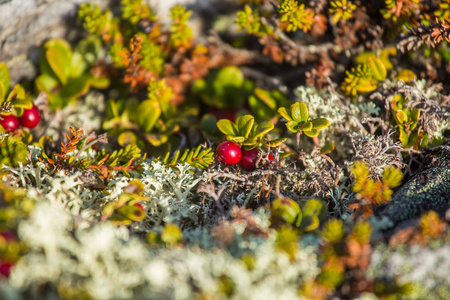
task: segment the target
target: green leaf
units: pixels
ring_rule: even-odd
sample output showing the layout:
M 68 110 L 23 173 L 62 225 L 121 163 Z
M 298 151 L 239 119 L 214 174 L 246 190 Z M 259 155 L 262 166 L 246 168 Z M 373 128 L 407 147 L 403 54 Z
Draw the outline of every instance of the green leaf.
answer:
M 275 112 L 277 106 L 277 102 L 269 91 L 257 88 L 252 92 L 255 93 L 248 98 L 248 103 L 252 111 L 253 115 L 262 119 L 268 119 L 272 118 Z
M 240 107 L 247 96 L 243 91 L 244 77 L 242 71 L 238 68 L 234 66 L 228 66 L 219 70 L 214 79 L 212 86 L 213 90 L 213 94 L 217 97 L 216 100 L 215 106 L 220 107 L 235 108 Z
M 117 209 L 117 213 L 126 218 L 133 221 L 140 221 L 144 220 L 146 216 L 144 210 L 137 206 L 131 205 L 126 205 Z
M 215 118 L 214 115 L 210 114 L 204 114 L 201 120 L 201 124 L 200 126 L 201 130 L 207 133 L 212 134 L 218 127 L 218 123 Z M 228 135 L 228 134 L 222 131 L 224 134 Z M 235 126 L 231 124 L 230 126 Z M 233 131 L 234 130 L 230 131 L 233 132 Z
M 102 214 L 102 220 L 104 220 L 108 218 L 113 214 L 116 207 L 117 203 L 115 200 L 114 202 L 110 202 L 103 207 Z
M 311 121 L 313 127 L 311 128 L 316 129 L 323 129 L 329 126 L 330 122 L 325 118 L 317 118 Z
M 234 123 L 227 119 L 222 119 L 217 122 L 217 127 L 222 133 L 226 135 L 235 136 L 239 134 L 237 130 L 236 126 Z
M 293 200 L 289 198 L 278 198 L 273 201 L 272 206 L 272 216 L 279 218 L 284 221 L 295 226 L 300 226 L 302 219 L 302 211 L 297 203 Z
M 412 123 L 410 127 L 411 130 L 414 130 L 418 122 L 420 114 L 420 110 L 418 109 L 414 109 L 411 111 L 410 118 L 412 122 Z
M 306 122 L 308 121 L 309 117 L 309 111 L 305 103 L 301 102 L 300 103 L 300 107 L 301 121 Z
M 70 63 L 69 67 L 68 76 L 71 77 L 78 77 L 82 75 L 85 71 L 86 67 L 87 67 L 82 55 L 81 54 L 77 52 L 73 52 Z
M 278 113 L 283 117 L 289 121 L 293 121 L 293 120 L 289 114 L 286 108 L 284 107 L 282 107 L 278 109 Z
M 250 115 L 245 115 L 238 118 L 237 123 L 238 131 L 240 135 L 245 137 L 247 139 L 253 127 L 254 121 L 254 117 Z
M 311 122 L 306 122 L 302 124 L 299 127 L 300 130 L 304 131 L 308 131 L 312 130 L 313 126 Z
M 61 97 L 66 100 L 66 104 L 67 103 L 87 93 L 89 89 L 89 75 L 83 75 L 85 76 L 78 77 L 71 80 L 66 83 L 62 88 L 60 92 Z
M 245 140 L 246 139 L 242 136 L 227 136 L 227 140 L 230 141 L 232 141 L 239 144 L 244 142 Z
M 3 103 L 4 100 L 9 89 L 10 81 L 10 77 L 8 69 L 5 63 L 4 62 L 0 62 L 0 104 Z
M 52 70 L 56 75 L 63 85 L 67 83 L 68 78 L 70 74 L 70 70 L 72 57 L 72 53 L 70 49 L 70 45 L 66 41 L 62 40 L 53 40 L 51 44 L 47 43 L 45 48 L 47 49 L 45 53 L 46 59 Z
M 265 121 L 267 122 L 261 122 L 258 127 L 258 133 L 254 136 L 255 138 L 260 137 L 262 137 L 272 130 L 274 128 L 274 124 L 270 121 Z
M 371 70 L 372 74 L 372 75 L 376 80 L 381 81 L 385 79 L 387 75 L 387 72 L 385 67 L 383 63 L 379 58 L 375 57 L 370 57 L 367 62 L 368 65 Z
M 305 103 L 301 102 L 297 102 L 291 105 L 291 115 L 293 120 L 299 123 L 300 122 L 304 122 L 308 121 L 309 116 L 309 112 L 307 107 Z
M 317 129 L 313 129 L 309 131 L 303 131 L 304 134 L 309 137 L 314 137 L 318 136 L 319 133 Z
M 26 101 L 28 98 L 28 100 L 33 97 L 29 95 L 27 96 L 26 91 L 21 84 L 16 84 L 13 88 L 8 98 L 9 100 L 7 101 L 14 101 L 14 105 L 16 102 L 17 101 L 21 100 Z M 12 96 L 13 94 L 13 98 Z
M 400 110 L 399 110 L 395 112 L 396 119 L 399 125 L 401 125 L 405 123 L 406 123 L 407 119 L 407 117 L 404 111 Z
M 399 133 L 400 133 L 399 135 L 399 139 L 402 143 L 402 145 L 406 148 L 408 148 L 412 146 L 413 145 L 408 145 L 409 140 L 409 136 L 404 130 L 400 128 Z
M 0 82 L 0 105 L 3 104 L 4 101 L 6 96 L 6 90 L 7 90 L 4 86 L 2 82 Z
M 55 88 L 59 85 L 59 83 L 57 79 L 47 74 L 42 74 L 36 79 L 35 83 L 38 90 L 44 92 L 48 95 L 52 93 Z
M 298 123 L 294 121 L 289 121 L 291 122 L 286 123 L 286 127 L 292 132 L 295 133 L 300 130 L 299 129 Z
M 110 83 L 110 79 L 107 77 L 90 77 L 89 84 L 93 87 L 99 89 L 105 89 L 109 87 Z
M 138 107 L 137 124 L 144 132 L 149 133 L 152 129 L 159 118 L 161 114 L 161 110 L 157 98 L 152 100 L 146 100 L 141 103 Z
M 316 229 L 319 225 L 321 220 L 325 220 L 327 210 L 327 206 L 325 202 L 317 199 L 310 199 L 303 205 L 302 210 L 303 220 L 301 226 L 302 230 L 309 231 Z

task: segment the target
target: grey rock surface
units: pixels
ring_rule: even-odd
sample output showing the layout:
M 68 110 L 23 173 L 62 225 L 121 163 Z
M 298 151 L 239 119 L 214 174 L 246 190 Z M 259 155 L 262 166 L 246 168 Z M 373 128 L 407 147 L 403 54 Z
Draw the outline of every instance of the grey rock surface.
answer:
M 450 206 L 450 146 L 441 146 L 435 148 L 425 157 L 424 168 L 414 176 L 399 189 L 394 194 L 391 200 L 381 211 L 377 212 L 378 215 L 387 217 L 395 223 L 397 223 L 415 218 L 421 215 L 422 211 L 433 210 L 443 214 Z
M 67 37 L 70 33 L 70 24 L 73 27 L 76 15 L 77 8 L 81 3 L 90 2 L 106 7 L 112 1 L 106 0 L 11 0 L 7 1 L 3 0 L 0 3 L 0 61 L 5 61 L 10 71 L 11 77 L 13 83 L 22 78 L 31 78 L 36 75 L 36 71 L 34 67 L 38 59 L 39 55 L 38 47 L 40 47 L 44 41 L 50 38 L 61 37 Z

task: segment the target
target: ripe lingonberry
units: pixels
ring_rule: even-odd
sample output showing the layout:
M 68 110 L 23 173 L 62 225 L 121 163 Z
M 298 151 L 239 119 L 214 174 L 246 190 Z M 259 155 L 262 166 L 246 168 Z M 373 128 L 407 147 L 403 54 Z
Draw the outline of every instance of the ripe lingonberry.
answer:
M 27 128 L 31 129 L 35 127 L 39 124 L 41 118 L 40 115 L 39 109 L 33 104 L 32 108 L 30 109 L 25 109 L 22 115 L 19 119 L 20 125 Z
M 229 166 L 236 165 L 240 161 L 242 156 L 242 152 L 240 148 L 236 143 L 229 141 L 225 141 L 218 145 L 216 149 L 216 156 L 219 162 Z
M 6 132 L 10 132 L 15 130 L 19 128 L 20 126 L 19 120 L 14 116 L 12 115 L 3 115 L 0 117 L 4 119 L 0 121 L 0 125 L 4 128 Z
M 251 150 L 244 150 L 242 154 L 242 158 L 240 162 L 240 165 L 243 170 L 248 171 L 253 171 L 256 169 L 256 165 L 258 157 L 259 157 L 260 151 L 258 148 L 255 148 Z
M 273 162 L 278 162 L 278 167 L 282 166 L 280 165 L 282 164 L 278 161 L 275 161 L 275 158 L 273 154 L 269 154 L 267 158 L 266 168 L 267 167 L 271 165 L 273 166 L 276 164 Z

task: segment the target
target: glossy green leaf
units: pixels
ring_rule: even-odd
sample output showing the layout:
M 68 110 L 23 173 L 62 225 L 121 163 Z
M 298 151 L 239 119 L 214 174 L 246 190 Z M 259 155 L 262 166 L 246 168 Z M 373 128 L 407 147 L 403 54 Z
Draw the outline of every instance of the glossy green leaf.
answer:
M 161 110 L 158 101 L 155 99 L 151 100 L 146 100 L 141 103 L 138 107 L 138 115 L 136 116 L 138 125 L 144 132 L 149 133 L 152 129 L 159 118 L 161 114 Z
M 404 111 L 400 110 L 399 110 L 395 112 L 396 118 L 397 121 L 399 125 L 406 123 L 407 119 L 407 117 Z
M 20 84 L 16 84 L 11 91 L 8 96 L 6 101 L 8 102 L 12 102 L 18 100 L 18 99 L 25 100 L 26 98 L 26 94 L 25 90 Z
M 286 123 L 286 127 L 292 132 L 297 133 L 295 132 L 299 131 L 299 128 L 298 123 L 294 121 L 289 121 L 291 122 Z
M 313 126 L 314 125 L 310 122 L 306 122 L 302 124 L 299 127 L 300 130 L 304 131 L 308 131 L 312 130 Z
M 227 119 L 222 119 L 217 122 L 217 127 L 223 134 L 228 135 L 234 136 L 239 134 L 235 124 L 229 120 Z
M 316 129 L 323 129 L 329 126 L 330 122 L 325 118 L 317 118 L 313 120 L 311 120 L 311 122 L 313 127 L 311 128 Z
M 292 117 L 290 115 L 285 107 L 282 107 L 278 109 L 278 113 L 287 120 L 289 121 L 293 121 Z
M 291 105 L 291 115 L 293 120 L 299 123 L 300 122 L 304 122 L 308 121 L 309 116 L 309 112 L 307 107 L 305 103 L 301 102 L 297 102 Z
M 416 126 L 418 122 L 420 115 L 420 110 L 418 109 L 413 109 L 411 112 L 410 117 L 412 124 L 410 129 L 413 130 Z
M 317 129 L 313 129 L 309 131 L 303 131 L 304 134 L 309 137 L 315 137 L 319 135 L 319 133 Z
M 227 136 L 227 140 L 230 141 L 232 141 L 239 144 L 244 142 L 245 140 L 246 139 L 242 136 Z
M 281 145 L 281 144 L 287 140 L 287 138 L 277 138 L 279 139 L 272 140 L 267 143 L 271 146 L 269 147 L 277 147 Z
M 254 121 L 254 117 L 250 115 L 243 115 L 245 116 L 241 116 L 237 121 L 238 131 L 240 135 L 245 137 L 247 139 L 253 127 Z
M 51 68 L 63 85 L 67 83 L 68 78 L 70 74 L 70 70 L 72 57 L 72 53 L 70 49 L 70 45 L 63 40 L 54 40 L 51 44 L 47 43 L 45 48 L 46 48 L 45 54 L 47 61 Z
M 408 147 L 409 137 L 409 135 L 402 129 L 400 127 L 399 134 L 399 139 L 402 143 L 402 145 L 406 148 L 408 148 L 412 146 L 413 145 L 409 145 Z
M 262 122 L 258 125 L 257 129 L 258 129 L 257 135 L 256 133 L 255 137 L 263 137 L 274 128 L 274 124 L 270 121 L 265 121 L 267 122 Z

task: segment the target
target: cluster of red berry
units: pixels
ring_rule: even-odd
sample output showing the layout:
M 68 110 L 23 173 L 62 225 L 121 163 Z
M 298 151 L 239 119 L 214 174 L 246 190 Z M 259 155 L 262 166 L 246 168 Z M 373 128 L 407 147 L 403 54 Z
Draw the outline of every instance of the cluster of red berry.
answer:
M 33 103 L 32 109 L 25 109 L 21 117 L 17 118 L 16 116 L 12 115 L 2 115 L 3 120 L 0 121 L 0 125 L 4 128 L 6 132 L 10 132 L 15 130 L 19 128 L 20 126 L 25 127 L 31 129 L 35 127 L 39 124 L 41 118 L 39 110 Z
M 242 169 L 246 171 L 254 171 L 256 168 L 257 161 L 260 155 L 261 150 L 257 148 L 253 148 L 252 150 L 247 150 L 241 149 L 238 144 L 230 141 L 223 141 L 216 149 L 216 156 L 219 162 L 229 166 L 235 165 L 239 163 Z M 270 162 L 274 160 L 274 156 L 270 153 L 267 160 Z

